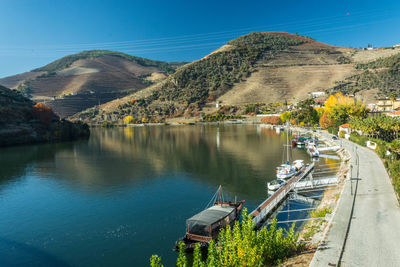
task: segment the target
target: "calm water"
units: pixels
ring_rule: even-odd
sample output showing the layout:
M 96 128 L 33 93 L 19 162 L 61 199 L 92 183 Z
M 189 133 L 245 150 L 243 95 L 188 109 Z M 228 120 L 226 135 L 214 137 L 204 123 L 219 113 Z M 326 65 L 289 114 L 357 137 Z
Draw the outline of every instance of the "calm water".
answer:
M 239 125 L 221 126 L 207 125 L 205 126 L 120 128 L 107 130 L 101 129 L 93 130 L 89 140 L 69 143 L 8 148 L 0 148 L 0 266 L 28 265 L 35 266 L 148 266 L 151 254 L 159 254 L 166 266 L 173 266 L 177 255 L 171 250 L 176 240 L 184 234 L 186 219 L 204 208 L 221 183 L 228 198 L 246 199 L 246 207 L 251 211 L 267 197 L 266 183 L 275 177 L 275 167 L 281 163 L 283 145 L 287 137 L 255 125 Z M 294 150 L 294 158 L 310 160 L 304 150 Z M 307 207 L 294 199 L 292 206 Z M 331 164 L 334 160 L 323 160 L 317 164 Z

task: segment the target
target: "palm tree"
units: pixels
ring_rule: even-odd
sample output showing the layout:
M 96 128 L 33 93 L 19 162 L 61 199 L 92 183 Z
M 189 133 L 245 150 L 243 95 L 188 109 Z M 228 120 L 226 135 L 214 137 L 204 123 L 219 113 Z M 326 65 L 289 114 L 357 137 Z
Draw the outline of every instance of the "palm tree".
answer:
M 394 101 L 396 101 L 397 97 L 397 93 L 395 92 L 391 92 L 389 95 L 389 99 L 391 100 L 392 106 L 392 110 L 394 110 Z

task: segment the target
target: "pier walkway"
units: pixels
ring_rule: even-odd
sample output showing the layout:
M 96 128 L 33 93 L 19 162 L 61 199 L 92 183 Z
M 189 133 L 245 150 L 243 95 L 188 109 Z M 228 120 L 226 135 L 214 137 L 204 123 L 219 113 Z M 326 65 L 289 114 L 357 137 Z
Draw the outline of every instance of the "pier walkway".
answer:
M 275 192 L 262 203 L 253 211 L 250 213 L 253 217 L 254 222 L 257 227 L 265 218 L 268 214 L 272 212 L 281 201 L 285 199 L 288 193 L 293 190 L 297 182 L 308 175 L 314 168 L 314 163 L 312 163 L 298 174 L 289 179 L 289 181 Z

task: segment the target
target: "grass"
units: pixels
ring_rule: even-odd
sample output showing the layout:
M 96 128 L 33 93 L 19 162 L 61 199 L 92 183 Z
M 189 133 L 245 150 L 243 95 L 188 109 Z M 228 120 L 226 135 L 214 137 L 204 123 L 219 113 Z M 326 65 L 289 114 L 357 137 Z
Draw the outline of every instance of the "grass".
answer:
M 313 218 L 320 218 L 322 219 L 313 220 L 309 221 L 304 228 L 303 233 L 303 238 L 306 240 L 311 239 L 316 233 L 320 232 L 321 228 L 323 224 L 326 220 L 322 218 L 325 218 L 327 214 L 331 214 L 332 213 L 332 209 L 326 206 L 323 207 L 315 210 L 311 212 L 310 213 L 310 217 Z

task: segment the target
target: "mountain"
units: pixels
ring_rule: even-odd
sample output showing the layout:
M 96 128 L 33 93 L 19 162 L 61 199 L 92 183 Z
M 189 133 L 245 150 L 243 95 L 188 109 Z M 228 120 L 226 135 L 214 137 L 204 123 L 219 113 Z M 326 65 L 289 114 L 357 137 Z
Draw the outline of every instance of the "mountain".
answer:
M 63 117 L 70 116 L 78 112 L 96 105 L 104 103 L 142 89 L 160 80 L 164 79 L 169 74 L 174 72 L 182 63 L 169 63 L 137 57 L 118 52 L 103 50 L 90 50 L 64 57 L 49 64 L 43 67 L 35 69 L 29 72 L 0 79 L 0 84 L 22 92 L 25 96 L 29 96 L 36 101 L 44 102 L 53 108 L 55 112 Z
M 65 120 L 61 120 L 58 116 L 54 114 L 50 108 L 42 104 L 36 104 L 32 101 L 16 91 L 0 86 L 0 146 L 6 146 L 10 145 L 61 141 L 72 140 L 83 137 L 87 137 L 90 134 L 88 126 L 79 122 L 75 123 Z
M 224 105 L 241 105 L 260 102 L 269 103 L 279 101 L 293 102 L 308 97 L 309 92 L 326 90 L 335 86 L 335 81 L 340 81 L 357 73 L 353 61 L 354 55 L 358 53 L 355 49 L 333 46 L 316 41 L 311 38 L 283 32 L 258 32 L 245 35 L 230 41 L 225 45 L 200 60 L 187 64 L 180 68 L 166 79 L 154 85 L 123 98 L 112 101 L 100 107 L 93 108 L 79 114 L 75 117 L 94 122 L 112 119 L 117 120 L 127 115 L 131 115 L 138 119 L 152 119 L 182 116 L 196 116 L 205 111 L 215 111 L 215 103 L 220 101 Z

